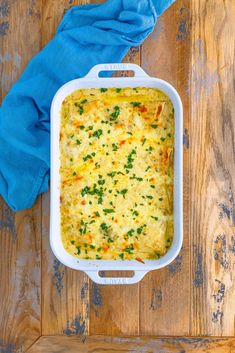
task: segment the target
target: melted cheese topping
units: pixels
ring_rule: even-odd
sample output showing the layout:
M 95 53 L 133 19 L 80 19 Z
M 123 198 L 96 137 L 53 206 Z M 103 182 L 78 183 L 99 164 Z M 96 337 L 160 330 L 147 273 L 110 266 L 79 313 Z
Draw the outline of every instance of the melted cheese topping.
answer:
M 60 145 L 61 205 L 61 234 L 64 247 L 70 254 L 81 259 L 135 259 L 141 261 L 145 259 L 157 259 L 166 253 L 172 242 L 173 232 L 173 171 L 174 149 L 174 112 L 172 103 L 164 93 L 156 89 L 150 88 L 111 88 L 109 89 L 81 89 L 66 97 L 62 105 L 61 116 Z

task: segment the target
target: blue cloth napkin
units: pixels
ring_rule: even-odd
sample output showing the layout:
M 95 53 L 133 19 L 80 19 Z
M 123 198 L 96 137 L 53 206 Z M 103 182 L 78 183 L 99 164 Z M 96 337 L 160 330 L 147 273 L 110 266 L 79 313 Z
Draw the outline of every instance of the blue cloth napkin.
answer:
M 50 106 L 54 95 L 59 88 L 68 81 L 83 76 L 90 70 L 92 66 L 99 63 L 120 62 L 131 47 L 140 45 L 153 30 L 159 15 L 175 0 L 110 0 L 103 4 L 76 6 L 70 9 L 65 15 L 53 40 L 36 56 L 30 62 L 21 77 L 14 85 L 3 101 L 0 110 L 0 193 L 13 211 L 17 211 L 31 207 L 39 194 L 48 190 L 48 186 L 50 162 Z

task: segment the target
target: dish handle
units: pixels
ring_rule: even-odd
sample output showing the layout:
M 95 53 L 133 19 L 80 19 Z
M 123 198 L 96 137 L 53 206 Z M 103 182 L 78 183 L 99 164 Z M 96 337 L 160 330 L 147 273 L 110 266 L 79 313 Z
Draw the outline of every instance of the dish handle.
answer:
M 134 73 L 134 77 L 140 78 L 141 77 L 150 77 L 147 74 L 139 65 L 130 63 L 110 63 L 106 64 L 100 64 L 96 65 L 90 70 L 86 76 L 86 78 L 99 78 L 99 73 L 103 71 L 133 71 Z
M 85 271 L 88 276 L 89 276 L 91 280 L 98 284 L 109 285 L 117 285 L 124 284 L 124 285 L 137 283 L 138 282 L 143 278 L 148 271 L 133 271 L 134 273 L 135 274 L 131 277 L 102 277 L 99 275 L 99 271 L 95 270 L 90 270 L 92 271 Z

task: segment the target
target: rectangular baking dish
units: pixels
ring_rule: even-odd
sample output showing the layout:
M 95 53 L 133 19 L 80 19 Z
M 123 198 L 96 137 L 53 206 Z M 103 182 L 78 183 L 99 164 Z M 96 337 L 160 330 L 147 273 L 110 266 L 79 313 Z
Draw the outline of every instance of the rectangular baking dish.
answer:
M 147 272 L 165 267 L 175 259 L 181 249 L 183 238 L 183 191 L 182 186 L 183 170 L 183 160 L 182 156 L 183 147 L 182 143 L 183 137 L 183 112 L 181 100 L 176 90 L 167 82 L 147 75 L 140 66 L 133 64 L 101 64 L 93 67 L 87 75 L 83 78 L 74 80 L 67 83 L 60 88 L 54 97 L 51 108 L 51 187 L 50 222 L 50 242 L 53 253 L 61 263 L 73 269 L 83 271 L 95 282 L 101 284 L 132 284 L 141 280 Z M 118 88 L 131 87 L 148 87 L 157 88 L 165 93 L 171 100 L 173 104 L 175 113 L 174 176 L 174 232 L 172 245 L 166 254 L 159 259 L 153 260 L 145 260 L 143 264 L 135 260 L 81 260 L 71 255 L 64 249 L 60 234 L 60 148 L 59 144 L 60 124 L 60 112 L 62 103 L 65 98 L 76 90 L 83 88 L 109 88 L 112 87 Z M 98 271 L 106 271 L 113 271 L 117 270 L 134 271 L 133 277 L 101 277 Z M 134 77 L 99 77 L 100 72 L 105 71 L 133 71 Z

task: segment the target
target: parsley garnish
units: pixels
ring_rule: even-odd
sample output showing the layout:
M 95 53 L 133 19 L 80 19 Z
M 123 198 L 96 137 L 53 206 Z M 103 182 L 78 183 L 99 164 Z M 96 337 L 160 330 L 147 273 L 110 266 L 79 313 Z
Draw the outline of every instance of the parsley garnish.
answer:
M 110 228 L 106 223 L 102 223 L 100 226 L 101 229 L 105 231 L 106 231 Z
M 117 192 L 122 195 L 123 195 L 123 197 L 124 199 L 126 194 L 128 190 L 129 189 L 124 189 L 120 191 Z
M 151 216 L 151 218 L 155 219 L 154 220 L 158 221 L 158 217 Z
M 134 236 L 133 235 L 135 231 L 136 230 L 132 229 L 130 230 L 126 233 L 128 237 Z
M 99 140 L 100 137 L 103 133 L 104 132 L 100 129 L 96 131 L 95 131 L 92 136 L 97 137 Z
M 113 178 L 116 174 L 116 172 L 114 170 L 113 172 L 106 174 L 109 176 Z
M 127 164 L 124 165 L 124 168 L 128 169 L 126 170 L 133 168 L 133 164 L 132 163 L 134 160 L 133 155 L 136 154 L 136 150 L 135 152 L 134 148 L 128 156 L 127 159 Z
M 103 200 L 103 188 L 101 187 L 98 189 L 96 184 L 94 184 L 92 190 L 91 188 L 87 186 L 83 189 L 82 188 L 81 194 L 83 197 L 87 194 L 92 195 L 97 195 L 98 197 L 98 204 L 102 204 Z
M 117 151 L 118 149 L 118 145 L 114 143 L 112 145 L 112 149 L 113 151 Z
M 132 106 L 135 107 L 139 107 L 141 104 L 141 102 L 131 102 Z
M 130 178 L 131 180 L 134 179 L 140 182 L 141 181 L 143 181 L 143 178 L 139 177 L 137 177 L 134 175 L 131 177 Z
M 109 236 L 110 230 L 110 226 L 109 226 L 105 223 L 103 222 L 100 226 L 101 231 L 102 231 L 105 236 Z
M 79 106 L 78 109 L 79 107 L 79 113 L 81 116 L 84 112 L 84 110 L 83 106 Z
M 81 221 L 81 228 L 79 230 L 80 234 L 86 234 L 87 228 L 87 223 L 82 220 Z
M 86 162 L 88 160 L 92 159 L 92 155 L 89 154 L 84 157 L 83 158 L 84 162 Z
M 124 251 L 130 254 L 133 254 L 134 247 L 133 244 L 130 244 L 129 246 L 124 249 Z
M 110 213 L 114 213 L 116 211 L 113 209 L 103 209 L 103 212 L 106 214 Z
M 137 233 L 140 234 L 142 233 L 144 227 L 146 227 L 145 223 L 144 225 L 138 228 L 137 229 Z
M 79 114 L 82 115 L 84 111 L 84 109 L 82 105 L 81 104 L 86 102 L 81 101 L 80 103 L 76 102 L 74 104 L 79 110 Z
M 115 121 L 118 117 L 120 113 L 120 109 L 119 106 L 115 106 L 114 108 L 114 112 L 110 114 L 111 118 L 110 119 L 111 121 Z
M 104 185 L 105 184 L 105 180 L 103 179 L 99 179 L 98 182 L 99 185 Z
M 133 215 L 136 216 L 140 215 L 139 214 L 136 210 L 134 212 L 133 210 Z
M 86 194 L 88 194 L 90 190 L 90 187 L 87 186 L 83 189 L 82 188 L 81 194 L 83 198 Z

